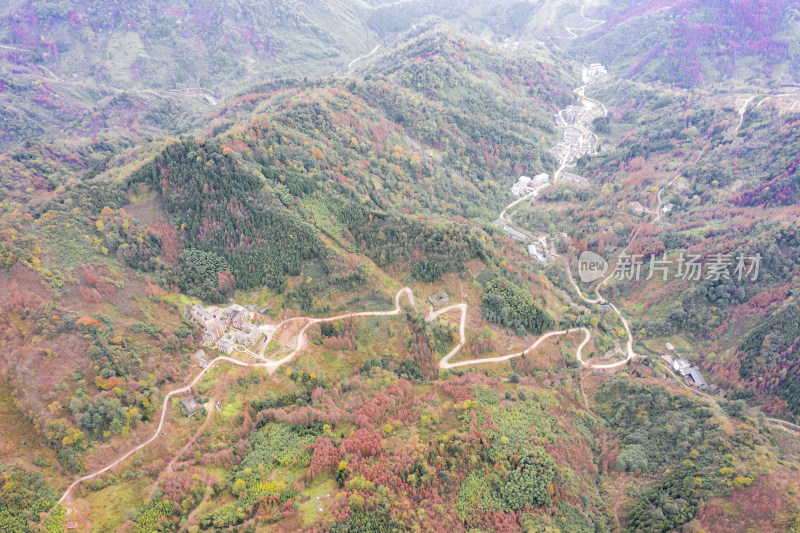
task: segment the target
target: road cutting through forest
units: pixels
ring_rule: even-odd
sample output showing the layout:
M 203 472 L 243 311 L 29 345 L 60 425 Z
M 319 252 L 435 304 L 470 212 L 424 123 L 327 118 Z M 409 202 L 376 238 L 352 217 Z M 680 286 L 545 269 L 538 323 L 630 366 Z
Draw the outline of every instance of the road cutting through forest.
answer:
M 103 468 L 77 479 L 70 484 L 58 502 L 69 502 L 73 491 L 79 484 L 111 470 L 135 453 L 155 441 L 162 432 L 171 399 L 175 396 L 189 393 L 208 371 L 222 363 L 227 363 L 237 366 L 253 368 L 265 368 L 271 376 L 283 365 L 290 362 L 307 347 L 306 331 L 315 324 L 362 317 L 397 316 L 402 312 L 401 298 L 406 296 L 414 310 L 418 311 L 412 290 L 406 286 L 396 292 L 394 309 L 386 311 L 372 311 L 345 313 L 326 318 L 294 317 L 282 321 L 268 334 L 263 342 L 266 347 L 278 331 L 285 326 L 297 322 L 304 323 L 298 333 L 296 345 L 286 356 L 276 361 L 268 360 L 242 346 L 237 346 L 237 351 L 245 353 L 255 358 L 260 362 L 248 363 L 231 357 L 223 356 L 216 357 L 189 383 L 168 393 L 163 399 L 158 425 L 152 436 Z M 620 361 L 604 364 L 588 364 L 583 360 L 582 351 L 591 338 L 591 332 L 585 327 L 551 331 L 543 334 L 532 344 L 524 350 L 496 357 L 450 362 L 460 351 L 466 343 L 466 322 L 468 307 L 466 303 L 459 303 L 431 313 L 426 317 L 426 321 L 430 321 L 441 315 L 457 310 L 460 314 L 459 325 L 459 343 L 439 361 L 439 368 L 446 369 L 492 363 L 500 363 L 533 352 L 548 338 L 581 332 L 585 337 L 576 350 L 575 357 L 582 366 L 597 369 L 609 369 L 622 366 L 635 357 L 631 332 L 627 322 L 615 306 L 610 304 L 620 318 L 628 335 L 627 350 L 627 357 Z M 535 198 L 539 190 L 548 185 L 544 185 L 535 189 L 531 193 L 508 204 L 502 211 L 499 218 L 505 220 L 506 213 L 526 199 Z M 574 90 L 581 100 L 599 104 L 607 116 L 607 110 L 602 103 L 586 98 L 584 91 L 588 84 Z M 595 301 L 586 298 L 578 288 L 578 293 L 581 298 L 590 303 Z M 553 180 L 566 166 L 566 161 L 563 161 Z
M 208 371 L 222 363 L 249 368 L 265 368 L 271 376 L 283 365 L 290 362 L 307 347 L 306 332 L 312 325 L 362 317 L 398 316 L 404 311 L 400 303 L 402 297 L 406 297 L 414 310 L 418 311 L 413 292 L 409 287 L 402 287 L 395 295 L 395 308 L 387 311 L 369 311 L 345 313 L 325 318 L 295 317 L 282 321 L 268 334 L 263 342 L 265 347 L 282 327 L 295 322 L 305 322 L 297 334 L 296 346 L 284 357 L 274 362 L 242 347 L 236 349 L 260 360 L 255 363 L 249 363 L 227 356 L 217 356 L 189 383 L 167 393 L 163 400 L 157 427 L 150 437 L 104 467 L 73 481 L 57 502 L 70 505 L 74 489 L 82 483 L 110 471 L 131 456 L 155 441 L 161 435 L 171 399 L 176 396 L 191 392 Z M 582 358 L 582 351 L 591 339 L 591 331 L 585 327 L 545 332 L 533 343 L 523 350 L 501 356 L 450 362 L 466 344 L 466 323 L 468 308 L 466 303 L 455 304 L 430 313 L 424 319 L 429 322 L 442 315 L 455 311 L 459 311 L 459 343 L 439 361 L 439 368 L 447 369 L 491 363 L 501 363 L 533 352 L 546 340 L 552 337 L 582 332 L 585 338 L 576 349 L 575 356 L 582 367 L 593 369 L 612 369 L 625 365 L 638 356 L 633 349 L 633 338 L 628 322 L 616 306 L 601 296 L 599 290 L 612 276 L 610 275 L 595 287 L 595 298 L 586 297 L 572 278 L 570 265 L 564 260 L 569 280 L 579 297 L 586 303 L 607 303 L 619 317 L 627 336 L 625 359 L 611 363 L 589 364 Z M 507 212 L 525 200 L 535 198 L 540 190 L 550 185 L 546 184 L 537 188 L 527 195 L 513 201 L 502 210 L 499 218 L 505 222 Z M 777 419 L 766 419 L 771 425 L 795 434 L 798 427 L 788 422 Z M 606 117 L 608 112 L 605 106 L 599 101 L 587 98 L 583 92 L 588 84 L 575 90 L 580 99 L 600 105 Z M 658 214 L 653 222 L 659 222 L 661 206 L 661 189 L 658 195 Z M 635 231 L 623 251 L 627 249 L 636 237 Z M 565 167 L 565 160 L 556 173 L 556 178 Z M 680 172 L 669 182 L 668 187 L 679 177 Z M 696 163 L 701 154 L 690 165 Z M 377 47 L 368 56 L 377 51 Z
M 170 392 L 164 397 L 157 427 L 151 437 L 133 448 L 111 463 L 100 469 L 77 479 L 70 484 L 57 503 L 70 503 L 72 498 L 72 491 L 83 482 L 87 481 L 111 470 L 135 453 L 152 443 L 161 435 L 171 399 L 176 396 L 189 393 L 210 370 L 221 363 L 228 363 L 236 366 L 254 368 L 265 368 L 271 376 L 282 366 L 291 361 L 307 346 L 306 331 L 315 324 L 362 317 L 397 316 L 402 313 L 401 298 L 406 297 L 416 312 L 417 308 L 413 292 L 410 288 L 404 287 L 396 292 L 394 309 L 386 311 L 372 311 L 345 313 L 325 318 L 299 317 L 290 318 L 280 322 L 274 332 L 265 338 L 264 342 L 269 343 L 274 335 L 284 326 L 297 321 L 305 323 L 298 332 L 296 348 L 280 360 L 249 363 L 227 356 L 217 356 L 189 383 Z M 430 321 L 439 316 L 454 310 L 460 310 L 460 323 L 459 327 L 460 341 L 452 351 L 440 360 L 439 367 L 445 369 L 487 363 L 502 362 L 532 352 L 545 340 L 550 337 L 581 331 L 585 334 L 585 338 L 576 351 L 576 356 L 583 366 L 587 364 L 582 360 L 581 352 L 590 339 L 590 331 L 586 328 L 577 328 L 547 332 L 524 351 L 493 358 L 475 359 L 450 363 L 449 360 L 459 352 L 466 342 L 465 328 L 468 308 L 467 304 L 462 303 L 450 306 L 431 313 L 426 317 L 426 321 Z M 592 368 L 611 368 L 607 365 L 586 365 Z

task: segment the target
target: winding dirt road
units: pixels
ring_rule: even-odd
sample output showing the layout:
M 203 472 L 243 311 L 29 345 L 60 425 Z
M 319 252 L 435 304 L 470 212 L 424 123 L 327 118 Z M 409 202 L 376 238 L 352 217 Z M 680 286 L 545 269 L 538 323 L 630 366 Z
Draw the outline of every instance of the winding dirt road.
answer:
M 756 96 L 752 96 L 744 102 L 742 106 L 739 111 L 739 120 L 737 125 L 734 130 L 735 133 L 742 127 L 745 112 L 748 105 L 752 100 L 756 98 Z
M 297 336 L 297 345 L 292 351 L 280 360 L 251 363 L 225 356 L 216 357 L 188 384 L 171 391 L 164 397 L 157 427 L 150 438 L 136 446 L 114 461 L 102 468 L 79 478 L 72 482 L 61 497 L 59 503 L 70 502 L 73 490 L 83 482 L 96 477 L 114 468 L 135 453 L 155 441 L 162 432 L 171 398 L 187 393 L 213 368 L 222 363 L 228 363 L 239 367 L 265 368 L 272 375 L 279 368 L 290 361 L 307 347 L 306 331 L 314 324 L 352 318 L 375 316 L 398 316 L 403 309 L 400 303 L 402 297 L 407 297 L 413 308 L 417 309 L 412 289 L 405 287 L 396 292 L 394 309 L 386 311 L 372 311 L 347 313 L 325 318 L 295 317 L 282 321 L 273 333 L 264 340 L 267 344 L 281 327 L 296 321 L 306 321 Z M 523 352 L 517 352 L 503 356 L 450 363 L 449 360 L 459 352 L 466 342 L 465 330 L 468 307 L 466 303 L 460 303 L 439 310 L 428 315 L 425 321 L 430 321 L 443 314 L 455 310 L 460 311 L 460 322 L 459 327 L 460 341 L 453 350 L 440 360 L 439 367 L 445 369 L 488 363 L 498 363 L 529 353 L 534 350 L 549 337 L 582 331 L 586 337 L 576 351 L 576 357 L 582 365 L 594 368 L 610 368 L 617 365 L 586 365 L 582 358 L 582 351 L 592 335 L 587 328 L 575 328 L 568 330 L 551 331 L 543 335 Z
M 347 66 L 348 71 L 355 63 L 372 55 L 377 52 L 381 45 L 380 42 L 372 51 L 367 54 L 363 55 L 352 60 Z
M 541 189 L 547 186 L 547 184 L 540 186 L 536 188 L 531 192 L 515 200 L 506 206 L 501 212 L 498 218 L 504 222 L 509 222 L 505 217 L 508 210 L 514 207 L 525 200 L 536 196 Z
M 269 361 L 257 363 L 248 363 L 226 356 L 219 356 L 212 360 L 191 382 L 168 393 L 163 400 L 158 424 L 152 436 L 103 468 L 77 479 L 71 483 L 57 503 L 69 501 L 72 491 L 81 483 L 109 471 L 138 451 L 144 448 L 156 440 L 162 432 L 170 400 L 175 396 L 187 393 L 202 379 L 205 374 L 220 363 L 229 363 L 236 366 L 266 368 L 271 375 L 282 365 L 291 361 L 306 345 L 305 332 L 311 326 L 318 323 L 336 321 L 342 319 L 366 316 L 390 316 L 399 315 L 402 310 L 399 299 L 404 295 L 408 297 L 412 305 L 416 310 L 416 306 L 412 290 L 406 287 L 399 290 L 395 297 L 396 306 L 393 310 L 387 311 L 347 313 L 326 318 L 319 318 L 297 317 L 288 319 L 280 323 L 276 331 L 285 325 L 295 321 L 307 321 L 298 334 L 298 340 L 296 348 L 283 358 L 277 361 Z M 273 338 L 271 334 L 264 342 L 268 343 Z
M 166 394 L 162 403 L 158 424 L 152 436 L 104 467 L 72 481 L 57 503 L 71 503 L 73 490 L 83 482 L 110 471 L 135 453 L 155 441 L 162 433 L 170 402 L 173 397 L 191 392 L 194 386 L 215 366 L 224 363 L 242 367 L 265 368 L 271 376 L 282 366 L 290 361 L 307 347 L 306 331 L 316 324 L 344 319 L 373 316 L 397 316 L 402 312 L 401 297 L 407 297 L 413 308 L 417 308 L 412 290 L 406 286 L 396 292 L 394 309 L 386 311 L 372 311 L 347 313 L 325 318 L 296 317 L 283 320 L 264 340 L 266 346 L 283 326 L 296 322 L 306 322 L 298 332 L 296 347 L 281 360 L 272 361 L 247 351 L 251 355 L 260 358 L 261 362 L 249 363 L 226 356 L 216 357 L 189 383 Z M 543 334 L 536 341 L 523 351 L 495 357 L 473 359 L 451 363 L 450 359 L 457 355 L 466 343 L 466 323 L 468 304 L 461 303 L 446 307 L 427 315 L 426 322 L 452 311 L 459 311 L 459 343 L 439 361 L 440 368 L 447 369 L 489 363 L 499 363 L 530 353 L 551 337 L 580 332 L 584 332 L 584 339 L 576 350 L 576 358 L 583 367 L 595 369 L 613 369 L 621 366 L 638 356 L 633 349 L 633 338 L 628 322 L 616 306 L 603 298 L 599 291 L 602 286 L 614 276 L 610 275 L 595 287 L 595 299 L 584 295 L 572 276 L 569 264 L 564 260 L 569 280 L 579 297 L 586 303 L 608 303 L 621 320 L 627 335 L 626 358 L 612 363 L 602 364 L 587 364 L 582 357 L 582 351 L 591 338 L 591 332 L 585 327 L 551 331 Z M 508 211 L 523 201 L 536 196 L 539 190 L 550 184 L 544 184 L 527 195 L 513 201 L 502 210 L 499 218 L 504 221 Z M 796 430 L 800 427 L 784 420 L 767 418 L 770 423 L 793 434 L 800 435 Z M 574 90 L 582 99 L 601 105 L 606 116 L 608 111 L 601 102 L 587 98 L 584 93 L 588 84 Z M 661 190 L 658 195 L 658 213 L 653 222 L 660 220 L 661 202 Z M 376 52 L 380 44 L 371 53 L 354 60 L 348 66 Z M 740 124 L 749 100 L 740 110 Z M 623 251 L 627 250 L 636 235 L 635 231 Z M 598 21 L 595 25 L 580 31 L 587 31 L 606 21 Z M 556 173 L 554 182 L 564 167 L 564 162 Z M 581 14 L 587 21 L 593 22 L 585 17 L 582 5 Z M 680 173 L 668 183 L 675 182 Z M 210 412 L 206 422 L 212 418 Z
M 595 23 L 585 28 L 577 28 L 565 27 L 566 31 L 570 34 L 568 37 L 570 39 L 576 39 L 580 36 L 572 30 L 576 30 L 582 33 L 589 31 L 601 25 L 607 21 L 603 20 L 595 19 L 590 19 L 585 16 L 584 12 L 585 6 L 581 4 L 580 15 L 586 22 Z

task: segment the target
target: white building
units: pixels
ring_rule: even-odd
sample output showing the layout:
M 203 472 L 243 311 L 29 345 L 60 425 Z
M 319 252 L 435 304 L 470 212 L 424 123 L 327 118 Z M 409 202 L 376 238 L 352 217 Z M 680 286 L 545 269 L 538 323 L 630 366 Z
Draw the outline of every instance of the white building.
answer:
M 549 174 L 545 173 L 541 173 L 537 175 L 536 175 L 531 182 L 531 186 L 543 185 L 544 184 L 548 182 L 549 182 Z
M 527 250 L 530 256 L 534 258 L 540 262 L 545 262 L 546 258 L 538 249 L 538 247 L 534 244 L 530 244 L 527 246 Z
M 689 361 L 680 357 L 673 360 L 673 369 L 677 372 L 682 376 L 686 376 L 689 372 L 691 368 L 691 365 Z
M 582 72 L 582 78 L 584 82 L 589 82 L 595 78 L 608 75 L 608 73 L 606 68 L 600 63 L 592 63 L 587 67 L 583 67 Z
M 531 181 L 531 178 L 524 176 L 520 176 L 516 182 L 511 186 L 511 191 L 514 196 L 520 196 L 527 191 L 529 185 Z

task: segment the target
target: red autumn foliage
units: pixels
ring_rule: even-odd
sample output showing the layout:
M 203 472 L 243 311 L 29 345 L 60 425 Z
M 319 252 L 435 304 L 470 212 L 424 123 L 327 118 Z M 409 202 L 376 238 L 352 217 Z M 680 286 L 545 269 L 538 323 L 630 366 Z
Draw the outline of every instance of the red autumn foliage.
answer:
M 335 446 L 331 440 L 325 437 L 319 437 L 314 445 L 314 449 L 310 465 L 307 474 L 308 481 L 313 480 L 318 474 L 335 469 L 342 457 L 341 451 Z
M 164 220 L 161 220 L 147 229 L 159 237 L 161 241 L 161 247 L 160 256 L 163 261 L 168 264 L 173 265 L 177 264 L 178 257 L 183 248 L 183 246 L 177 231 L 171 224 Z
M 367 428 L 360 428 L 354 432 L 351 436 L 342 441 L 341 448 L 345 453 L 349 453 L 357 457 L 369 457 L 379 455 L 382 451 L 381 443 L 382 439 L 381 435 L 375 430 Z
M 217 287 L 220 293 L 227 296 L 233 292 L 236 288 L 236 280 L 233 274 L 229 270 L 225 270 L 218 273 L 218 282 Z
M 337 336 L 326 337 L 323 341 L 323 345 L 329 349 L 343 351 L 351 351 L 355 350 L 357 333 L 356 329 L 348 324 L 348 325 L 342 333 Z

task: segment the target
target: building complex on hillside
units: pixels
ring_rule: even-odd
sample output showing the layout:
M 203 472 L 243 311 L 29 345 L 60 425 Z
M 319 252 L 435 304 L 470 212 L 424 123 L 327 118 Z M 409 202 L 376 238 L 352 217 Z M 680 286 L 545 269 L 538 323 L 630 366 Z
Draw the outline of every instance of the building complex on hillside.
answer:
M 225 323 L 221 320 L 215 320 L 211 325 L 207 327 L 205 333 L 202 338 L 202 343 L 208 346 L 212 345 L 225 334 L 227 328 Z
M 549 181 L 549 175 L 546 173 L 540 173 L 533 178 L 523 175 L 521 175 L 511 188 L 511 193 L 515 196 L 523 196 L 531 192 L 533 188 L 538 186 L 543 185 Z
M 236 345 L 251 346 L 258 344 L 262 337 L 262 333 L 258 326 L 248 321 L 253 310 L 259 307 L 254 306 L 250 309 L 235 303 L 215 314 L 196 304 L 191 308 L 191 315 L 205 330 L 202 340 L 202 344 L 215 347 L 226 353 L 231 353 Z
M 234 342 L 228 339 L 223 337 L 216 342 L 215 347 L 219 350 L 227 354 L 231 354 L 235 346 Z
M 261 332 L 257 325 L 247 322 L 240 325 L 237 330 L 231 331 L 230 335 L 231 339 L 234 343 L 246 346 L 251 346 L 257 344 L 261 337 Z
M 191 314 L 192 318 L 200 324 L 203 328 L 207 328 L 209 326 L 214 322 L 215 318 L 214 314 L 213 314 L 198 304 L 194 304 L 191 309 Z
M 700 390 L 705 390 L 707 386 L 698 369 L 687 360 L 681 357 L 677 357 L 673 359 L 672 364 L 673 369 L 681 376 L 700 388 Z

